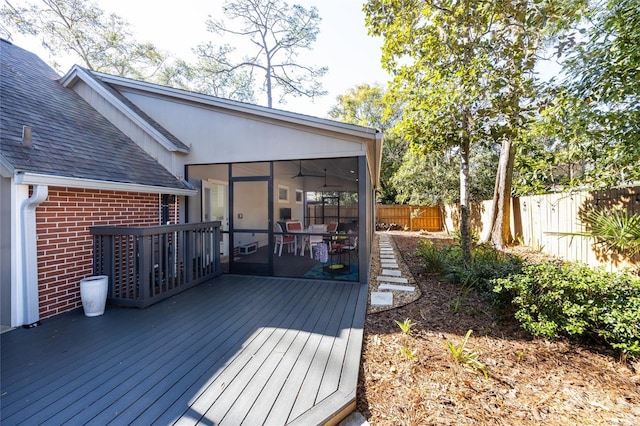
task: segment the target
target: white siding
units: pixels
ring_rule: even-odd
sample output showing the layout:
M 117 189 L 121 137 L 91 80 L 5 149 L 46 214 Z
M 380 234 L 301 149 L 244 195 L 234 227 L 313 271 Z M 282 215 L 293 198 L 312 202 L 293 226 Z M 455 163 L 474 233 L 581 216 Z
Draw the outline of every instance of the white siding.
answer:
M 191 148 L 190 154 L 180 159 L 185 164 L 259 161 L 288 159 L 344 157 L 366 155 L 366 143 L 365 139 L 283 121 L 270 120 L 240 113 L 207 106 L 169 100 L 131 92 L 122 93 L 155 120 Z

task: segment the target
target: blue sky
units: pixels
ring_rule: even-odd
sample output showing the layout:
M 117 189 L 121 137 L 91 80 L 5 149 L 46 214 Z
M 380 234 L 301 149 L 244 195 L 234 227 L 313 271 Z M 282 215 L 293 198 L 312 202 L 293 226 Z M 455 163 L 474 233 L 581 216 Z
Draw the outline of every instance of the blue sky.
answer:
M 322 81 L 324 89 L 330 93 L 312 102 L 304 98 L 290 98 L 286 105 L 273 105 L 278 108 L 326 118 L 326 113 L 336 102 L 336 97 L 360 83 L 386 83 L 388 76 L 380 66 L 380 48 L 383 40 L 368 36 L 365 26 L 361 0 L 288 0 L 288 4 L 299 4 L 307 8 L 315 4 L 322 20 L 319 36 L 311 52 L 300 55 L 300 62 L 313 66 L 327 66 L 329 71 Z M 204 28 L 208 15 L 222 16 L 222 0 L 191 0 L 150 2 L 129 0 L 94 0 L 105 12 L 113 12 L 125 18 L 132 26 L 137 41 L 151 41 L 159 48 L 172 53 L 178 57 L 189 58 L 193 47 L 210 39 L 211 35 Z M 14 33 L 12 42 L 37 54 L 46 61 L 49 57 L 37 40 Z M 57 58 L 65 71 L 71 67 L 73 61 Z M 25 3 L 19 0 L 11 2 L 15 5 Z

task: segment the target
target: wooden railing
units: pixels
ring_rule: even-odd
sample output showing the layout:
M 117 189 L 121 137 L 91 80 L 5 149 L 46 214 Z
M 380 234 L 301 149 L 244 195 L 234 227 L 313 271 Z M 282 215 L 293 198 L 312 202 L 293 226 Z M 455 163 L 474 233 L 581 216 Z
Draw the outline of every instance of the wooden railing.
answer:
M 91 227 L 90 231 L 93 236 L 93 271 L 95 275 L 109 275 L 108 303 L 124 306 L 145 307 L 160 301 L 221 274 L 220 257 L 220 221 L 190 224 L 181 224 L 139 227 L 121 226 L 101 226 Z

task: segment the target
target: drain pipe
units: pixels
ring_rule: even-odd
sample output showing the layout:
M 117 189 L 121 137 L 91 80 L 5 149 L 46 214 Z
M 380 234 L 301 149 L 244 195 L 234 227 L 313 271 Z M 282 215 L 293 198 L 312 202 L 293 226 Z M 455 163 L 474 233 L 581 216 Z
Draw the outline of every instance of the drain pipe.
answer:
M 48 186 L 40 185 L 35 185 L 32 196 L 24 201 L 21 206 L 21 217 L 22 251 L 22 267 L 23 289 L 24 311 L 24 327 L 34 327 L 39 325 L 38 276 L 37 247 L 36 216 L 36 209 L 38 205 L 45 201 L 48 196 Z

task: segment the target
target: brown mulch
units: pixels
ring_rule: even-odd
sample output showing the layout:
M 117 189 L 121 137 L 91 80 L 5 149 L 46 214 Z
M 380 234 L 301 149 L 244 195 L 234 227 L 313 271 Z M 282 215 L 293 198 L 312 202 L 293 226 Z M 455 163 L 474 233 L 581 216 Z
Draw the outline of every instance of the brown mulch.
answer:
M 612 354 L 563 341 L 551 342 L 530 337 L 513 319 L 499 320 L 488 304 L 474 293 L 463 294 L 459 287 L 439 280 L 436 276 L 427 273 L 413 254 L 420 238 L 442 238 L 442 236 L 397 231 L 391 233 L 397 249 L 422 294 L 416 300 L 400 307 L 367 315 L 357 401 L 357 408 L 372 425 L 484 424 L 513 425 L 541 424 L 550 425 L 640 425 L 640 362 L 621 362 Z M 478 352 L 477 359 L 486 367 L 488 379 L 479 371 L 456 364 L 447 346 L 447 341 L 459 346 L 468 329 L 474 330 L 466 346 Z M 410 319 L 414 324 L 410 336 L 403 334 L 395 322 Z

